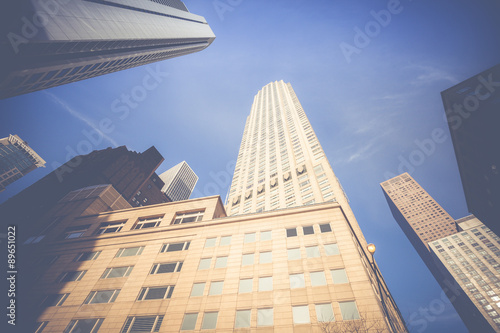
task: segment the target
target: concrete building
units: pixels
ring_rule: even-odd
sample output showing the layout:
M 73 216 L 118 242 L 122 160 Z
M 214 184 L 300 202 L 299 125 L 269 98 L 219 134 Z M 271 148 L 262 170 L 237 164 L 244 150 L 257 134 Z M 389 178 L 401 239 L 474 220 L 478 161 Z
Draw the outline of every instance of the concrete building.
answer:
M 407 173 L 403 174 L 381 183 L 382 188 L 392 213 L 395 219 L 421 258 L 435 278 L 469 330 L 473 332 L 495 332 L 497 327 L 491 325 L 484 315 L 484 310 L 474 298 L 470 298 L 467 289 L 468 285 L 456 279 L 457 274 L 443 266 L 442 256 L 436 256 L 436 245 L 440 244 L 444 239 L 452 252 L 457 253 L 454 247 L 449 244 L 449 239 L 458 239 L 459 227 L 453 218 Z M 498 279 L 498 273 L 495 269 L 495 276 L 488 280 L 488 284 L 494 284 Z M 472 278 L 471 273 L 467 271 L 468 279 Z
M 85 79 L 203 50 L 211 44 L 216 37 L 203 17 L 190 13 L 181 0 L 137 0 L 89 1 L 83 0 L 57 1 L 21 0 L 11 4 L 2 11 L 0 23 L 0 57 L 2 61 L 0 69 L 0 99 L 27 93 Z M 157 76 L 162 74 L 151 71 L 143 82 L 146 88 L 156 85 Z
M 185 160 L 170 169 L 162 173 L 159 177 L 165 183 L 161 190 L 168 197 L 170 201 L 188 200 L 198 180 L 198 176 L 195 173 L 189 166 Z
M 500 89 L 498 85 L 500 78 L 500 64 L 499 64 L 442 92 L 441 94 L 449 126 L 468 209 L 473 214 L 478 217 L 481 221 L 497 234 L 500 234 L 500 155 L 498 147 L 500 140 L 500 132 L 498 128 L 500 117 L 498 110 L 500 102 Z
M 4 191 L 6 186 L 21 178 L 23 176 L 39 167 L 45 167 L 45 161 L 24 141 L 18 135 L 9 135 L 9 137 L 0 139 L 0 192 Z

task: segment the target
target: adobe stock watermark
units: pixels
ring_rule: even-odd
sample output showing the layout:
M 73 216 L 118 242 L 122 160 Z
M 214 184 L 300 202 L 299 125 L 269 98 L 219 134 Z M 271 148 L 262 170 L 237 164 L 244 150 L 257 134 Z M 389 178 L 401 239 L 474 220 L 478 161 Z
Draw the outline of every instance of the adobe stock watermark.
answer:
M 212 3 L 215 10 L 218 16 L 221 21 L 224 21 L 224 16 L 227 12 L 231 12 L 243 2 L 243 0 L 214 0 Z
M 200 190 L 196 188 L 193 191 L 191 197 L 195 198 L 199 197 L 203 197 L 215 195 L 221 195 L 222 191 L 230 186 L 232 179 L 232 175 L 236 165 L 236 160 L 232 160 L 227 162 L 225 166 L 225 170 L 220 171 L 216 172 L 210 171 L 209 174 L 211 181 L 209 182 Z
M 66 158 L 67 161 L 64 165 L 56 161 L 52 162 L 52 166 L 59 182 L 62 182 L 65 174 L 70 173 L 82 163 L 83 159 L 81 155 L 86 155 L 90 153 L 103 142 L 104 138 L 116 129 L 115 123 L 116 121 L 109 117 L 103 117 L 94 128 L 84 129 L 81 132 L 84 138 L 74 147 L 67 145 L 65 149 L 67 153 Z M 148 94 L 159 87 L 160 85 L 169 74 L 162 71 L 158 63 L 154 68 L 151 66 L 144 67 L 146 72 L 140 83 L 131 88 L 129 92 L 122 93 L 119 98 L 114 99 L 110 106 L 111 112 L 117 115 L 118 119 L 122 121 L 129 117 L 131 109 L 135 109 L 147 98 Z
M 353 43 L 341 42 L 339 46 L 347 63 L 351 63 L 353 54 L 359 55 L 363 49 L 367 47 L 373 39 L 379 36 L 383 28 L 387 27 L 391 22 L 393 16 L 401 13 L 404 8 L 401 4 L 400 0 L 389 0 L 385 9 L 379 10 L 380 11 L 371 10 L 370 14 L 373 19 L 369 21 L 364 25 L 363 29 L 357 26 L 353 28 L 354 32 Z M 413 0 L 406 0 L 411 2 Z

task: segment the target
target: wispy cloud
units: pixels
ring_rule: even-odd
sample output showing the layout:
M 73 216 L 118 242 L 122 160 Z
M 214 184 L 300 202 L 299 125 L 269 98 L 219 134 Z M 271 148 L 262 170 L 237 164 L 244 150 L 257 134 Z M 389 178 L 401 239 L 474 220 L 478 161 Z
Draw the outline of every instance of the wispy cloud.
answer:
M 421 72 L 417 76 L 411 83 L 414 85 L 423 85 L 438 81 L 448 81 L 454 85 L 460 82 L 457 78 L 445 71 L 441 69 L 430 66 L 418 65 L 412 65 L 408 68 Z
M 98 126 L 97 126 L 90 120 L 82 114 L 74 109 L 64 101 L 55 95 L 46 91 L 42 91 L 71 115 L 79 120 L 83 122 L 90 127 L 95 131 L 100 134 L 103 138 L 110 142 L 114 147 L 118 146 L 117 142 L 106 134 L 101 131 Z

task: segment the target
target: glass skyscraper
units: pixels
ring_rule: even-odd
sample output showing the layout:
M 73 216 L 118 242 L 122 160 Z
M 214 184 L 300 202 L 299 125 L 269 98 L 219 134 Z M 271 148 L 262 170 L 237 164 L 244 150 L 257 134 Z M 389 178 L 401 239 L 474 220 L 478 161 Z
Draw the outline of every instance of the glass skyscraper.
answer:
M 160 178 L 165 184 L 162 189 L 166 196 L 172 201 L 188 200 L 198 180 L 198 177 L 185 161 L 183 161 L 170 169 L 166 171 L 159 176 Z

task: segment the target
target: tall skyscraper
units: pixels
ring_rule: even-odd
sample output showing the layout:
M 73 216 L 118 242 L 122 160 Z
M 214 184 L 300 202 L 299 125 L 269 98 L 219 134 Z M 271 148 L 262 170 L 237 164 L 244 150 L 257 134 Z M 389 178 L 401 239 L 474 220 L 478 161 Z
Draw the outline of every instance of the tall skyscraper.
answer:
M 497 125 L 500 121 L 499 107 L 500 101 L 500 88 L 497 84 L 500 80 L 500 64 L 499 64 L 442 92 L 441 94 L 449 126 L 468 209 L 472 213 L 497 234 L 500 234 L 500 154 L 497 149 L 500 141 L 500 132 Z
M 23 176 L 39 167 L 45 167 L 45 161 L 24 141 L 18 135 L 9 135 L 9 137 L 0 139 L 0 192 L 4 191 L 6 186 L 12 183 Z
M 170 169 L 162 173 L 159 177 L 164 183 L 162 190 L 169 199 L 171 201 L 188 200 L 198 180 L 198 177 L 185 161 L 183 161 Z
M 4 98 L 48 88 L 154 62 L 203 50 L 211 44 L 216 37 L 203 17 L 190 13 L 181 0 L 137 0 L 133 1 L 121 0 L 88 0 L 54 1 L 20 0 L 9 4 L 2 12 L 0 23 L 1 27 L 0 55 L 2 60 L 0 72 L 0 98 Z M 144 82 L 146 88 L 157 84 L 153 73 Z
M 447 269 L 443 269 L 442 259 L 435 255 L 437 249 L 433 245 L 438 244 L 443 240 L 449 243 L 448 239 L 457 238 L 458 227 L 454 219 L 407 173 L 399 175 L 380 184 L 382 188 L 392 213 L 395 219 L 451 302 L 464 323 L 471 332 L 493 332 L 493 328 L 482 314 L 482 308 L 477 306 L 475 299 L 471 299 L 466 292 L 466 285 L 455 278 Z M 452 252 L 458 253 L 451 244 L 446 244 Z M 469 278 L 473 278 L 472 273 L 467 271 Z M 458 260 L 461 266 L 464 260 Z M 492 280 L 488 282 L 496 283 Z

